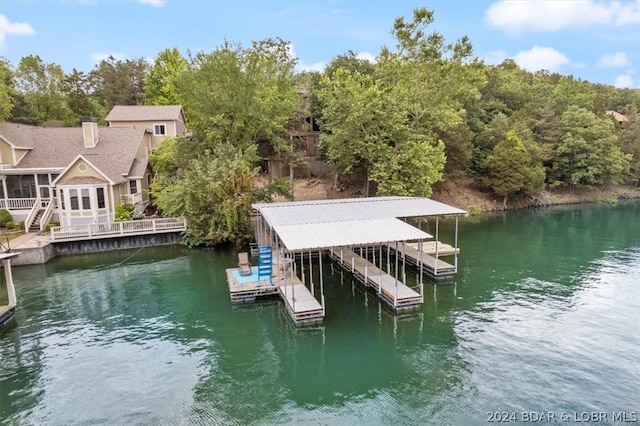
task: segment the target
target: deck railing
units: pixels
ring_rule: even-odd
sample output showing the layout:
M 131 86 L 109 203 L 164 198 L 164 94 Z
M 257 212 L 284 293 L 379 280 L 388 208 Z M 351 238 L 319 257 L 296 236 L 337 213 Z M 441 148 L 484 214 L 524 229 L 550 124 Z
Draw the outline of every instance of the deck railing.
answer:
M 148 219 L 128 221 L 113 222 L 85 225 L 51 227 L 51 242 L 82 240 L 100 238 L 116 237 L 130 235 L 142 235 L 158 233 L 179 232 L 186 230 L 186 220 L 183 218 L 159 218 L 155 219 Z
M 120 195 L 120 202 L 124 204 L 129 204 L 136 205 L 141 203 L 142 201 L 142 196 L 141 192 L 136 194 L 124 194 Z
M 0 208 L 9 210 L 32 209 L 38 200 L 37 198 L 9 198 L 7 199 L 0 199 Z

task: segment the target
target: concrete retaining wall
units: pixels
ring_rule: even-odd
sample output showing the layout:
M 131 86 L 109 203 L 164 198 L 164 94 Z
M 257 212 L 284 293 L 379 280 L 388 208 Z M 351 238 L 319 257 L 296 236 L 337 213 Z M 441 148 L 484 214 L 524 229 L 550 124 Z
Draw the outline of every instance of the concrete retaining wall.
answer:
M 121 237 L 67 242 L 57 242 L 34 248 L 16 249 L 22 254 L 12 259 L 12 265 L 24 265 L 43 264 L 57 256 L 104 252 L 118 250 L 137 248 L 141 248 L 149 246 L 170 245 L 179 244 L 183 242 L 183 237 L 181 233 L 162 233 L 162 234 Z

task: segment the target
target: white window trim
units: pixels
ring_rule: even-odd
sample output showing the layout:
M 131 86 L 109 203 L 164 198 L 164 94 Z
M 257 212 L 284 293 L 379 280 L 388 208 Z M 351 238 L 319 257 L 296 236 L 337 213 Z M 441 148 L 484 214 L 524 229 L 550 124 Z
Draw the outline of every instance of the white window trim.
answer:
M 167 134 L 167 125 L 163 123 L 154 123 L 153 126 L 153 132 L 154 136 L 166 136 Z M 157 132 L 157 128 L 158 126 L 162 126 L 164 129 L 164 133 L 159 133 Z

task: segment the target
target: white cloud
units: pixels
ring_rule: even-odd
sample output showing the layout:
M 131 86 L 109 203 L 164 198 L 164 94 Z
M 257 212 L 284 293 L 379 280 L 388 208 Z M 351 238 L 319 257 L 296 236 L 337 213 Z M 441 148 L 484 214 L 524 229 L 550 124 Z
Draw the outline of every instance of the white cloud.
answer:
M 125 59 L 126 58 L 126 54 L 122 53 L 113 53 L 99 52 L 95 52 L 90 55 L 91 56 L 91 60 L 96 64 L 100 63 L 102 60 L 106 60 L 111 56 L 115 58 L 116 60 L 121 61 Z
M 306 71 L 314 71 L 321 72 L 325 69 L 326 65 L 326 63 L 322 62 L 317 62 L 309 64 L 308 64 L 302 60 L 299 59 L 299 60 L 295 68 L 297 72 Z
M 485 12 L 485 22 L 491 27 L 512 33 L 518 33 L 530 31 L 536 31 L 551 32 L 571 27 L 588 27 L 599 24 L 630 25 L 640 23 L 640 0 L 623 4 L 616 0 L 599 1 L 591 0 L 576 0 L 568 1 L 546 0 L 523 0 L 519 1 L 499 0 L 491 5 Z
M 166 0 L 140 0 L 138 1 L 142 4 L 146 4 L 150 5 L 154 7 L 161 7 L 165 5 L 166 4 Z
M 504 60 L 508 58 L 508 55 L 506 51 L 502 50 L 495 50 L 497 51 L 493 51 L 487 52 L 484 56 L 484 62 L 488 65 L 496 65 L 501 64 Z
M 365 51 L 364 51 L 356 54 L 356 58 L 366 60 L 372 63 L 376 63 L 377 61 L 376 56 L 369 52 Z
M 615 87 L 620 88 L 632 88 L 633 86 L 633 80 L 631 76 L 629 75 L 618 75 L 615 80 L 614 85 Z
M 37 33 L 30 24 L 26 23 L 16 23 L 10 22 L 8 18 L 4 14 L 0 14 L 0 46 L 2 46 L 7 35 L 34 35 Z
M 534 72 L 540 70 L 557 71 L 560 67 L 569 63 L 570 62 L 566 55 L 550 47 L 543 47 L 535 45 L 532 49 L 526 51 L 522 51 L 513 56 L 514 61 L 521 67 L 529 71 Z
M 623 52 L 617 52 L 613 54 L 606 54 L 601 57 L 598 61 L 597 66 L 605 68 L 616 68 L 625 67 L 630 65 L 629 57 Z

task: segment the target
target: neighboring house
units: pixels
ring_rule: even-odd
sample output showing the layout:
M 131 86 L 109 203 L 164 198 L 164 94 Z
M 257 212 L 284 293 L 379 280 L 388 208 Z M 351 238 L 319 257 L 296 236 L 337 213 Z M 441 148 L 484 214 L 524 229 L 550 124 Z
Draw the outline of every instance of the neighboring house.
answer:
M 149 203 L 148 188 L 152 179 L 152 170 L 148 160 L 150 151 L 154 149 L 167 137 L 177 130 L 184 133 L 184 115 L 180 107 L 123 107 L 133 115 L 142 111 L 140 121 L 114 120 L 112 127 L 98 127 L 96 120 L 90 117 L 83 118 L 82 126 L 74 128 L 47 128 L 4 122 L 0 124 L 0 207 L 9 210 L 16 222 L 23 220 L 30 231 L 43 230 L 49 220 L 58 220 L 62 226 L 82 225 L 113 222 L 116 206 L 125 203 L 133 204 L 139 212 Z M 165 136 L 155 135 L 148 126 L 149 122 L 164 126 Z M 181 125 L 168 119 L 165 112 L 170 109 L 177 111 Z M 155 108 L 161 113 L 156 120 L 147 120 L 149 113 Z M 118 117 L 113 111 L 124 108 L 116 106 L 109 116 Z
M 162 141 L 169 137 L 186 136 L 186 120 L 181 106 L 177 105 L 170 105 L 168 106 L 115 106 L 110 112 L 105 119 L 109 127 L 128 127 L 149 129 L 151 133 L 152 149 L 157 148 Z
M 619 125 L 623 123 L 628 121 L 628 118 L 624 115 L 615 111 L 611 110 L 607 110 L 605 114 L 612 116 Z

